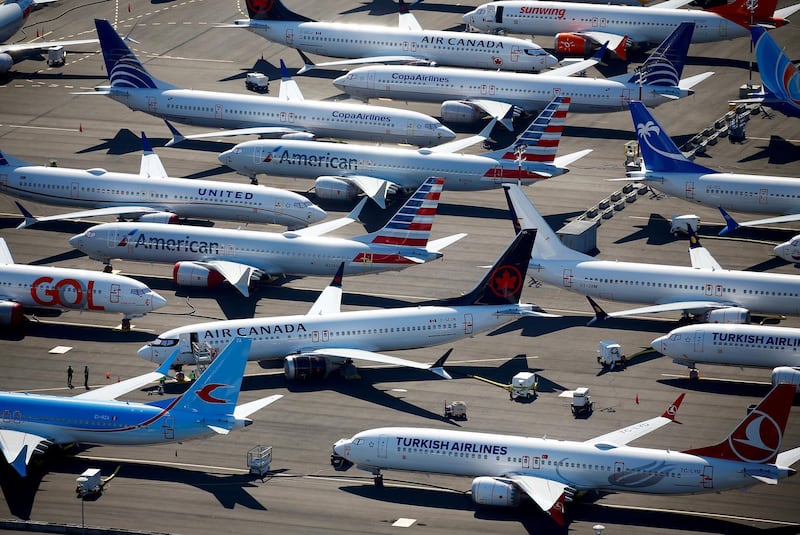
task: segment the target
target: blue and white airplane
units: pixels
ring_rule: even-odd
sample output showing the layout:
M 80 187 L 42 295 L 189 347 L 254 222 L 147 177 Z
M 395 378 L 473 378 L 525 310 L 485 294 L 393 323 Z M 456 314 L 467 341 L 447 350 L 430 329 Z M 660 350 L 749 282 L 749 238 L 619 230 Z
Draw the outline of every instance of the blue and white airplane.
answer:
M 77 443 L 120 445 L 138 445 L 170 443 L 228 433 L 253 423 L 247 416 L 283 397 L 274 395 L 237 405 L 243 376 L 251 344 L 249 339 L 235 338 L 183 394 L 173 399 L 163 399 L 148 403 L 122 402 L 115 399 L 166 376 L 177 352 L 165 361 L 156 371 L 70 397 L 31 394 L 26 392 L 0 392 L 0 406 L 4 412 L 0 423 L 0 448 L 9 464 L 24 478 L 27 473 L 27 467 L 34 452 L 43 452 L 48 446 Z
M 763 87 L 762 93 L 752 95 L 751 99 L 747 99 L 739 102 L 757 102 L 776 110 L 789 117 L 800 118 L 800 75 L 796 67 L 771 36 L 767 32 L 765 28 L 758 26 L 752 26 L 750 30 Z

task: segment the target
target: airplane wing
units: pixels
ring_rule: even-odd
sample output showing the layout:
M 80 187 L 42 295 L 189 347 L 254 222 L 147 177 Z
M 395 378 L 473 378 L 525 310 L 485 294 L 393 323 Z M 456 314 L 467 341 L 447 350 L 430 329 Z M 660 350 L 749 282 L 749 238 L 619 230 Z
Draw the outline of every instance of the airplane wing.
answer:
M 153 150 L 151 145 L 144 132 L 142 132 L 141 136 L 143 147 L 143 152 L 140 167 L 139 176 L 146 178 L 167 178 L 168 175 L 158 155 Z
M 719 235 L 725 235 L 736 230 L 740 227 L 745 227 L 774 224 L 779 224 L 791 222 L 800 221 L 800 214 L 791 214 L 767 218 L 745 222 L 738 222 L 725 210 L 721 207 L 718 208 L 726 222 L 726 226 L 719 232 Z
M 0 447 L 8 463 L 24 478 L 27 474 L 27 467 L 32 455 L 37 449 L 47 447 L 51 442 L 47 439 L 37 435 L 10 430 L 0 430 Z
M 495 116 L 486 126 L 482 131 L 475 135 L 445 143 L 429 148 L 419 149 L 420 154 L 426 151 L 434 153 L 453 153 L 458 152 L 478 143 L 482 142 L 489 138 L 494 127 L 498 120 Z
M 265 126 L 261 127 L 255 127 L 239 129 L 225 130 L 188 135 L 182 135 L 175 130 L 172 130 L 173 138 L 164 145 L 168 147 L 186 140 L 193 140 L 209 138 L 238 136 L 245 135 L 257 135 L 267 137 L 279 137 L 283 135 L 302 133 L 306 131 L 285 127 L 272 127 Z
M 543 478 L 521 473 L 509 473 L 505 477 L 512 482 L 524 492 L 544 511 L 551 515 L 556 522 L 563 526 L 564 525 L 563 512 L 563 502 L 568 486 L 563 483 Z
M 607 38 L 602 40 L 597 39 L 599 43 L 605 43 L 591 58 L 578 61 L 565 63 L 560 67 L 547 71 L 547 76 L 560 76 L 567 77 L 582 71 L 601 62 L 605 51 L 609 48 L 616 49 L 610 45 L 611 39 Z M 624 47 L 626 37 L 622 35 L 622 46 Z M 619 36 L 615 36 L 617 39 Z
M 698 237 L 692 227 L 688 225 L 687 229 L 689 237 L 690 246 L 689 250 L 692 268 L 701 270 L 716 271 L 723 269 L 706 248 L 701 245 Z
M 253 276 L 264 272 L 263 269 L 236 262 L 221 260 L 213 260 L 209 261 L 196 261 L 195 263 L 206 268 L 212 269 L 220 274 L 245 297 L 249 297 L 249 283 Z
M 235 419 L 243 419 L 283 397 L 283 395 L 271 395 L 254 401 L 242 404 L 236 406 L 233 414 Z
M 451 350 L 441 357 L 433 364 L 424 364 L 409 360 L 364 350 L 351 348 L 326 348 L 303 352 L 306 355 L 315 355 L 343 359 L 341 360 L 355 359 L 397 366 L 401 366 L 430 371 L 445 379 L 450 379 L 452 378 L 443 368 L 444 361 L 449 357 Z
M 397 55 L 385 55 L 383 56 L 377 56 L 339 60 L 335 61 L 316 63 L 307 62 L 297 73 L 299 75 L 303 74 L 315 68 L 322 67 L 333 67 L 349 65 L 355 65 L 381 63 L 383 64 L 406 63 L 418 62 L 425 59 L 419 56 Z
M 9 248 L 4 238 L 0 238 L 0 264 L 5 265 L 13 265 L 14 261 Z
M 39 50 L 45 49 L 58 46 L 63 46 L 65 47 L 77 45 L 98 43 L 99 39 L 85 39 L 83 40 L 74 40 L 43 42 L 37 42 L 23 43 L 0 45 L 0 53 L 11 53 L 24 51 Z
M 367 201 L 367 197 L 364 197 L 345 217 L 332 220 L 309 226 L 302 229 L 284 232 L 283 235 L 287 237 L 310 236 L 321 236 L 348 225 L 353 222 L 358 220 L 360 213 Z
M 107 401 L 114 400 L 128 393 L 143 387 L 168 375 L 172 363 L 180 351 L 176 349 L 171 356 L 164 360 L 157 370 L 132 378 L 95 389 L 90 390 L 73 397 L 78 398 L 92 400 Z
M 68 219 L 75 219 L 91 217 L 97 217 L 113 215 L 122 215 L 137 216 L 147 213 L 155 213 L 161 211 L 156 208 L 149 206 L 119 206 L 88 210 L 61 214 L 51 216 L 35 217 L 17 201 L 14 201 L 24 216 L 24 221 L 17 226 L 17 229 L 23 229 L 38 223 L 52 221 L 58 221 Z
M 311 316 L 330 314 L 338 314 L 341 310 L 342 286 L 343 270 L 346 263 L 342 262 L 339 267 L 331 282 L 320 294 L 306 315 Z
M 591 439 L 584 441 L 585 444 L 591 444 L 598 448 L 623 446 L 649 433 L 658 429 L 671 422 L 681 423 L 675 420 L 675 416 L 686 393 L 682 393 L 660 416 L 643 421 Z
M 554 160 L 554 165 L 561 168 L 566 168 L 572 163 L 582 158 L 590 153 L 594 149 L 585 149 L 561 156 L 557 156 Z
M 614 312 L 603 312 L 602 318 L 610 318 L 630 316 L 635 315 L 682 311 L 689 310 L 709 310 L 730 307 L 739 306 L 738 304 L 730 301 L 678 301 L 630 309 Z M 596 315 L 588 324 L 594 323 L 599 318 Z
M 399 15 L 399 28 L 409 31 L 423 31 L 423 29 L 416 18 L 412 13 L 407 10 L 407 6 L 401 4 L 401 12 Z
M 288 70 L 283 60 L 280 59 L 281 76 L 282 76 L 280 85 L 278 98 L 282 100 L 299 102 L 305 100 L 298 85 L 289 74 Z
M 427 251 L 438 252 L 452 244 L 467 236 L 467 233 L 459 233 L 447 237 L 428 241 L 426 247 Z

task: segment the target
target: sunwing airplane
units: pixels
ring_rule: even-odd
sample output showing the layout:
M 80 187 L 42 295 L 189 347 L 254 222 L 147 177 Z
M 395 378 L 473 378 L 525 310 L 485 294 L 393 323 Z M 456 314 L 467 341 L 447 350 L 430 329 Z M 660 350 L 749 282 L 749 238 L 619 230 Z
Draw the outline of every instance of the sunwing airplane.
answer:
M 651 107 L 692 94 L 692 87 L 713 74 L 708 72 L 680 80 L 693 29 L 694 23 L 684 23 L 674 30 L 633 75 L 626 74 L 608 79 L 596 79 L 585 77 L 570 77 L 563 74 L 577 71 L 557 69 L 548 73 L 532 74 L 468 70 L 442 67 L 434 69 L 411 66 L 373 66 L 359 67 L 333 81 L 334 85 L 351 96 L 366 100 L 370 98 L 388 98 L 411 101 L 441 102 L 441 116 L 444 121 L 469 122 L 477 120 L 484 112 L 501 105 L 510 106 L 527 113 L 543 109 L 555 96 L 571 97 L 571 110 L 577 112 L 604 112 L 625 110 L 630 100 L 639 100 Z
M 753 95 L 750 99 L 743 100 L 743 102 L 757 102 L 776 110 L 789 117 L 800 118 L 800 75 L 795 65 L 763 27 L 753 25 L 750 30 L 763 87 L 762 93 Z
M 0 425 L 0 447 L 8 463 L 24 478 L 27 473 L 27 467 L 34 452 L 43 452 L 48 446 L 78 443 L 117 445 L 139 445 L 172 443 L 227 433 L 253 424 L 247 416 L 283 397 L 276 395 L 237 405 L 251 340 L 237 337 L 224 348 L 217 359 L 179 397 L 147 403 L 123 402 L 115 400 L 168 374 L 172 358 L 167 358 L 156 371 L 70 397 L 7 392 L 0 393 L 0 403 L 5 413 Z
M 664 355 L 673 359 L 674 363 L 686 366 L 690 369 L 690 379 L 699 379 L 698 363 L 724 365 L 742 367 L 773 368 L 772 377 L 772 384 L 786 383 L 796 385 L 800 391 L 800 329 L 773 326 L 730 324 L 697 324 L 677 328 L 651 342 L 652 348 Z
M 779 27 L 789 22 L 784 19 L 800 9 L 800 4 L 776 10 L 777 0 L 759 0 L 751 13 L 748 0 L 737 0 L 732 3 L 700 10 L 676 9 L 690 2 L 686 0 L 672 0 L 644 9 L 637 7 L 570 2 L 510 0 L 485 3 L 462 17 L 465 23 L 479 30 L 493 32 L 504 31 L 523 34 L 555 36 L 555 49 L 562 54 L 583 54 L 598 46 L 608 42 L 608 48 L 624 61 L 629 47 L 649 47 L 660 42 L 681 23 L 690 22 L 697 26 L 690 42 L 697 43 L 728 40 L 748 35 L 750 25 L 762 25 L 769 28 Z
M 597 315 L 592 321 L 603 318 L 678 311 L 684 314 L 702 314 L 707 322 L 748 323 L 751 313 L 800 315 L 800 276 L 774 273 L 728 270 L 723 269 L 689 229 L 691 238 L 690 254 L 692 267 L 600 260 L 565 247 L 518 185 L 504 185 L 515 228 L 535 228 L 538 232 L 528 272 L 537 279 L 589 297 Z M 647 303 L 651 306 L 605 313 L 590 297 L 633 303 Z
M 99 168 L 85 170 L 56 167 L 37 166 L 0 153 L 0 192 L 23 199 L 60 206 L 80 206 L 94 209 L 84 211 L 36 218 L 22 208 L 26 220 L 17 228 L 24 228 L 40 222 L 76 218 L 114 215 L 134 217 L 137 221 L 148 222 L 177 223 L 179 218 L 225 219 L 243 222 L 274 223 L 293 229 L 301 228 L 324 219 L 326 213 L 302 195 L 278 188 L 205 180 L 193 180 L 169 177 L 158 157 L 142 132 L 144 150 L 138 175 L 112 172 Z
M 353 199 L 360 193 L 375 192 L 374 200 L 380 205 L 384 204 L 384 194 L 413 191 L 428 175 L 443 176 L 448 190 L 469 191 L 497 188 L 504 182 L 519 181 L 526 185 L 568 172 L 565 166 L 590 153 L 591 148 L 564 156 L 555 157 L 569 106 L 570 97 L 556 97 L 517 139 L 514 143 L 506 148 L 478 155 L 455 153 L 465 147 L 461 140 L 426 149 L 411 149 L 293 140 L 268 141 L 262 140 L 245 142 L 219 155 L 220 162 L 251 178 L 260 173 L 270 176 L 290 176 L 316 179 L 314 192 L 321 199 Z M 474 136 L 478 142 L 489 135 Z M 492 121 L 485 130 L 494 126 Z
M 312 68 L 371 63 L 409 63 L 521 71 L 539 71 L 557 64 L 558 60 L 530 40 L 503 36 L 491 36 L 449 31 L 424 30 L 403 0 L 399 2 L 400 13 L 397 27 L 350 23 L 318 22 L 288 10 L 280 0 L 265 3 L 247 2 L 249 18 L 222 27 L 244 28 L 266 39 L 304 52 L 339 58 L 350 58 L 345 60 L 314 64 L 301 52 L 306 65 L 297 74 L 305 73 Z
M 287 275 L 333 275 L 342 261 L 346 262 L 346 275 L 356 275 L 403 269 L 443 257 L 442 249 L 467 235 L 462 233 L 432 241 L 428 239 L 438 205 L 443 179 L 432 177 L 423 183 L 381 230 L 347 239 L 322 236 L 327 233 L 355 220 L 366 199 L 347 217 L 283 234 L 255 231 L 153 223 L 108 223 L 95 226 L 69 240 L 72 245 L 92 258 L 109 263 L 114 258 L 163 263 L 175 263 L 173 278 L 176 284 L 185 286 L 214 287 L 225 279 L 245 296 L 249 295 L 250 280 L 266 277 L 272 279 Z
M 414 427 L 387 427 L 368 430 L 334 443 L 331 461 L 335 468 L 346 469 L 353 464 L 374 474 L 376 484 L 382 484 L 382 469 L 392 469 L 469 476 L 476 476 L 472 483 L 472 499 L 476 504 L 495 506 L 517 506 L 523 492 L 559 524 L 564 525 L 565 502 L 570 502 L 576 492 L 591 490 L 643 493 L 661 495 L 710 493 L 737 488 L 745 488 L 761 483 L 774 484 L 796 472 L 790 467 L 800 459 L 800 447 L 778 453 L 795 392 L 793 385 L 778 385 L 734 429 L 726 439 L 715 445 L 681 451 L 631 447 L 629 443 L 673 421 L 684 394 L 680 395 L 662 415 L 582 442 Z
M 106 20 L 96 19 L 95 22 L 111 86 L 99 86 L 92 92 L 80 94 L 103 94 L 133 109 L 178 123 L 232 129 L 189 136 L 185 139 L 191 139 L 252 134 L 266 136 L 311 139 L 315 137 L 325 137 L 408 143 L 421 146 L 435 145 L 455 138 L 455 134 L 432 117 L 410 110 L 342 102 L 306 100 L 281 61 L 283 77 L 279 97 L 273 97 L 182 89 L 153 77 Z
M 741 223 L 736 226 L 747 226 L 780 223 L 800 220 L 800 178 L 718 172 L 687 159 L 644 105 L 638 102 L 629 102 L 630 109 L 638 140 L 644 168 L 640 171 L 629 172 L 628 176 L 670 195 L 692 202 L 732 210 L 756 213 L 781 214 L 776 217 Z M 732 230 L 734 223 L 722 231 L 723 234 Z
M 47 266 L 16 264 L 4 239 L 0 237 L 0 325 L 17 328 L 22 323 L 24 310 L 91 311 L 123 314 L 122 330 L 130 330 L 130 320 L 144 315 L 165 305 L 168 301 L 143 283 L 125 276 L 88 270 Z

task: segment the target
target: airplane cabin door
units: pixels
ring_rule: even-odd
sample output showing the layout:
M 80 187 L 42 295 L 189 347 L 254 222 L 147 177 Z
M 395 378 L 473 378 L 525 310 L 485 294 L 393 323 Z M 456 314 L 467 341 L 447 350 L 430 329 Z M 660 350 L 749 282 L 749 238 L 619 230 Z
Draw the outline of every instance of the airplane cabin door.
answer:
M 498 6 L 495 12 L 495 22 L 500 23 L 502 23 L 504 6 Z
M 463 323 L 464 329 L 464 334 L 468 335 L 473 333 L 474 323 L 473 315 L 468 313 L 464 315 Z
M 157 110 L 157 101 L 155 96 L 148 96 L 147 99 L 147 103 L 148 111 L 154 114 Z
M 573 279 L 572 269 L 564 269 L 563 271 L 562 278 L 562 282 L 563 286 L 568 288 L 572 287 Z
M 713 473 L 713 465 L 708 465 L 704 467 L 702 477 L 702 488 L 714 488 Z
M 111 303 L 119 303 L 121 294 L 121 288 L 120 284 L 112 283 L 110 289 L 109 298 Z
M 214 118 L 217 119 L 221 119 L 223 118 L 224 106 L 221 104 L 215 104 L 214 109 Z
M 540 469 L 541 464 L 540 457 L 538 456 L 533 456 L 531 459 L 531 468 L 536 470 Z
M 522 455 L 522 468 L 526 468 L 524 469 L 530 468 L 530 458 L 528 455 L 524 455 L 523 457 Z
M 386 435 L 379 435 L 378 452 L 378 458 L 387 458 L 387 454 L 388 436 Z
M 285 44 L 289 46 L 293 45 L 294 37 L 292 28 L 290 28 L 286 30 L 285 35 Z
M 79 182 L 71 182 L 70 195 L 72 199 L 79 199 L 80 197 L 80 186 Z
M 165 439 L 170 440 L 174 440 L 175 436 L 174 423 L 174 416 L 168 415 L 163 418 L 162 428 L 162 432 Z
M 694 345 L 694 351 L 702 353 L 703 352 L 704 340 L 704 333 L 697 333 L 695 334 Z
M 521 51 L 519 46 L 514 45 L 511 47 L 510 56 L 510 61 L 513 62 L 518 62 Z
M 694 181 L 688 179 L 685 183 L 685 198 L 688 200 L 694 200 L 695 194 L 695 188 Z
M 759 191 L 759 205 L 767 205 L 768 203 L 769 196 L 768 189 L 766 188 L 761 188 Z
M 406 131 L 406 135 L 409 140 L 415 137 L 415 123 L 413 120 L 409 120 L 407 123 Z

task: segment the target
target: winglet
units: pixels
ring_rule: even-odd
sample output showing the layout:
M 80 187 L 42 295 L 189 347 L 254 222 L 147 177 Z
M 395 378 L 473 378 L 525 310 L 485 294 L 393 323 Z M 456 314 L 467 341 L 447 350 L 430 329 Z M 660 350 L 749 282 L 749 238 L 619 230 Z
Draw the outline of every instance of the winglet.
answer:
M 609 41 L 606 41 L 597 51 L 593 56 L 592 59 L 596 60 L 599 64 L 604 65 L 603 60 L 608 49 Z M 625 44 L 626 46 L 627 36 L 625 37 L 619 46 L 615 49 L 615 53 L 624 61 L 626 61 L 625 55 L 626 51 Z M 622 51 L 618 50 L 621 46 Z
M 142 148 L 144 153 L 152 153 L 154 152 L 151 144 L 146 136 L 145 132 L 143 130 L 141 133 Z M 165 119 L 165 121 L 169 126 L 169 124 Z
M 728 214 L 721 206 L 717 206 L 726 223 L 725 228 L 721 229 L 718 235 L 723 236 L 728 234 L 738 229 L 740 226 L 733 217 Z
M 699 238 L 693 229 L 691 225 L 687 225 L 687 232 L 689 240 L 689 249 L 695 249 L 703 247 L 700 242 Z
M 291 77 L 283 59 L 279 59 L 280 63 L 281 77 L 284 81 L 291 79 Z
M 329 286 L 335 287 L 342 289 L 343 273 L 345 266 L 345 262 L 342 262 L 340 265 Z
M 28 451 L 29 447 L 28 445 L 24 445 L 17 456 L 10 464 L 18 473 L 23 478 L 27 476 L 27 462 L 29 458 Z
M 438 359 L 429 367 L 429 370 L 445 379 L 452 379 L 452 377 L 445 371 L 443 367 L 445 362 L 449 357 L 454 349 L 450 348 Z
M 24 221 L 17 226 L 17 229 L 23 229 L 33 225 L 40 221 L 34 216 L 25 208 L 17 201 L 14 201 L 17 206 L 24 217 Z
M 311 70 L 317 66 L 313 62 L 301 49 L 296 49 L 304 63 L 303 67 L 297 71 L 297 75 L 301 75 Z
M 597 302 L 593 300 L 590 296 L 586 296 L 595 314 L 594 318 L 593 318 L 586 324 L 589 326 L 597 322 L 606 320 L 609 316 Z
M 678 421 L 675 418 L 675 417 L 680 406 L 685 396 L 685 393 L 682 393 L 665 411 L 661 416 L 681 425 L 683 423 Z
M 166 125 L 172 134 L 173 136 L 171 140 L 167 142 L 165 146 L 169 147 L 181 142 L 186 139 L 168 120 L 164 120 Z M 144 140 L 144 133 L 143 138 Z

